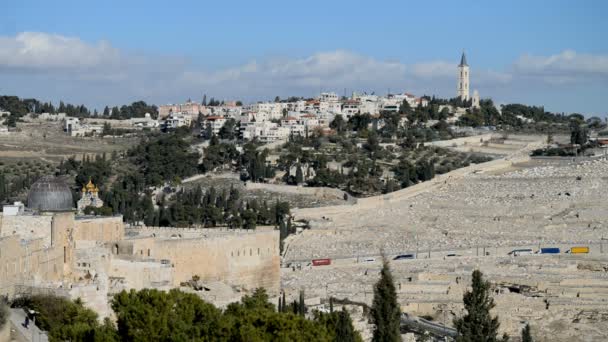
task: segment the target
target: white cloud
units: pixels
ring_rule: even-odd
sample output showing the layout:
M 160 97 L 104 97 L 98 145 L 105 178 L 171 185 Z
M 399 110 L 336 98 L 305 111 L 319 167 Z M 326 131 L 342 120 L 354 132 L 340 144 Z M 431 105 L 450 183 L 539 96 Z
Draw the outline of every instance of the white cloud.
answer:
M 35 32 L 22 32 L 13 37 L 0 37 L 0 65 L 11 68 L 35 69 L 48 68 L 60 68 L 64 69 L 106 67 L 120 63 L 121 56 L 118 50 L 114 48 L 106 41 L 101 41 L 93 45 L 84 42 L 77 38 L 65 37 L 59 35 Z
M 272 98 L 276 95 L 314 95 L 320 90 L 363 90 L 384 93 L 388 87 L 394 91 L 434 94 L 441 96 L 453 96 L 456 80 L 456 61 L 438 60 L 414 64 L 383 60 L 343 50 L 320 52 L 302 58 L 275 58 L 251 61 L 242 65 L 210 71 L 195 66 L 185 58 L 177 56 L 167 57 L 135 54 L 115 48 L 107 40 L 91 43 L 78 38 L 38 32 L 26 32 L 11 36 L 0 36 L 0 70 L 6 76 L 2 91 L 26 97 L 38 97 L 56 101 L 62 98 L 97 106 L 123 103 L 141 98 L 154 103 L 172 102 L 206 93 L 217 98 L 255 100 Z M 499 90 L 507 92 L 519 91 L 534 81 L 557 83 L 583 83 L 592 80 L 608 81 L 608 56 L 583 54 L 567 50 L 552 56 L 522 56 L 506 69 L 487 69 L 471 66 L 471 87 L 481 90 L 482 96 L 498 96 L 502 94 L 488 94 Z
M 524 55 L 514 62 L 513 68 L 514 72 L 520 76 L 542 80 L 551 83 L 563 83 L 584 82 L 596 80 L 608 80 L 608 55 L 602 55 L 582 54 L 571 50 L 565 50 L 558 54 L 547 56 L 542 56 Z

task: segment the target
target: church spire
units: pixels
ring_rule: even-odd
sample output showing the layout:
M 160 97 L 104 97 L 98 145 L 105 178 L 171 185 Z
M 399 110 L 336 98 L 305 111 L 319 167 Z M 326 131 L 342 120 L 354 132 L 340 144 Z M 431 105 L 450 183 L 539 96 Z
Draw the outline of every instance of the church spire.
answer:
M 462 57 L 461 55 L 461 60 L 459 66 L 468 66 L 465 53 L 463 49 Z

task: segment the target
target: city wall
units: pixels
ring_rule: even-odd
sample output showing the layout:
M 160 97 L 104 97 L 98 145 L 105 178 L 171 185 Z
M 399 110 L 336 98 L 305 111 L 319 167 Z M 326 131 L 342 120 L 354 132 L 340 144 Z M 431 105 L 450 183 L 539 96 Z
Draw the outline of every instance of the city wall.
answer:
M 34 239 L 43 239 L 46 246 L 51 246 L 51 234 L 50 234 L 53 217 L 52 215 L 26 215 L 8 216 L 0 215 L 0 235 L 1 237 L 13 235 L 18 235 L 23 239 L 29 240 Z
M 122 221 L 122 216 L 115 216 L 111 217 L 78 217 L 75 221 L 74 240 L 91 240 L 103 242 L 116 241 L 123 239 L 125 231 L 123 222 Z
M 112 250 L 122 257 L 143 260 L 167 260 L 173 267 L 173 285 L 178 286 L 183 282 L 190 280 L 196 275 L 203 281 L 211 282 L 218 281 L 250 289 L 264 287 L 271 293 L 278 293 L 280 281 L 279 231 L 252 231 L 247 233 L 189 238 L 178 237 L 170 238 L 148 237 L 131 239 L 116 243 Z
M 5 295 L 11 298 L 15 293 L 15 286 L 25 284 L 32 284 L 41 281 L 60 281 L 63 275 L 64 261 L 64 255 L 62 250 L 58 248 L 46 248 L 42 239 L 30 240 L 22 240 L 18 235 L 13 235 L 0 238 L 0 295 Z

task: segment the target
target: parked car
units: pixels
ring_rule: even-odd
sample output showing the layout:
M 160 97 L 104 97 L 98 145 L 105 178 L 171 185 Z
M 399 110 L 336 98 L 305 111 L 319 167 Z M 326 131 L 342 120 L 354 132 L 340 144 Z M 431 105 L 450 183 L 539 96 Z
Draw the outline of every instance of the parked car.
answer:
M 537 251 L 536 254 L 559 254 L 560 252 L 560 248 L 554 247 L 545 247 L 547 248 L 542 248 Z
M 403 254 L 397 255 L 397 256 L 392 259 L 394 260 L 403 260 L 412 259 L 416 259 L 416 255 L 415 253 L 411 253 L 409 254 Z
M 514 256 L 529 255 L 533 254 L 533 250 L 531 249 L 515 249 L 508 253 L 508 255 Z
M 565 253 L 576 254 L 588 254 L 589 252 L 589 247 L 585 246 L 576 246 L 578 247 L 573 247 Z

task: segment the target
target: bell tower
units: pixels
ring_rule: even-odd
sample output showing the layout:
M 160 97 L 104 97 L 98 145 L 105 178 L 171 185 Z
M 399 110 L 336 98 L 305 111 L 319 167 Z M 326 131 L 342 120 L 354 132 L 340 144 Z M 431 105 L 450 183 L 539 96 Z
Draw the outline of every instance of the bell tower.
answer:
M 469 68 L 464 51 L 463 52 L 461 58 L 460 64 L 458 66 L 458 77 L 457 96 L 464 101 L 469 99 Z

